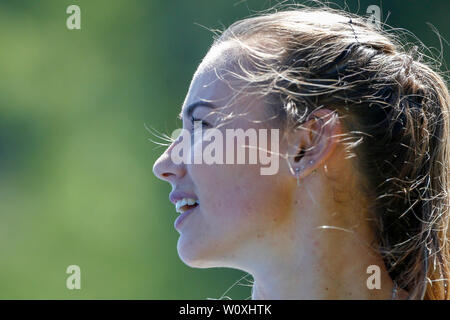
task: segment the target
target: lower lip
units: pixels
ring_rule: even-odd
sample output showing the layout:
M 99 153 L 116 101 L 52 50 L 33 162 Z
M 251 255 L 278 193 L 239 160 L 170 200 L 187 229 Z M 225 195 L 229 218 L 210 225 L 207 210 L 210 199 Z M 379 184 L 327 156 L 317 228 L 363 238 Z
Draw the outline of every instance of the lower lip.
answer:
M 195 207 L 190 209 L 180 214 L 175 221 L 174 224 L 175 229 L 179 230 L 182 224 L 188 215 L 189 216 L 196 208 L 197 210 L 198 206 Z

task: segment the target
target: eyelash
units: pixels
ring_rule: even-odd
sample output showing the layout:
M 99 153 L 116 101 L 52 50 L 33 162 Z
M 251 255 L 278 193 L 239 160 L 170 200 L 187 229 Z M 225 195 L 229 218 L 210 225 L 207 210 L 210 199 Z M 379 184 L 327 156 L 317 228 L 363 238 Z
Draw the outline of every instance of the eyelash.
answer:
M 194 125 L 194 122 L 199 121 L 201 122 L 203 128 L 204 127 L 210 126 L 208 125 L 210 124 L 200 119 L 194 118 L 192 115 L 191 120 L 192 125 Z

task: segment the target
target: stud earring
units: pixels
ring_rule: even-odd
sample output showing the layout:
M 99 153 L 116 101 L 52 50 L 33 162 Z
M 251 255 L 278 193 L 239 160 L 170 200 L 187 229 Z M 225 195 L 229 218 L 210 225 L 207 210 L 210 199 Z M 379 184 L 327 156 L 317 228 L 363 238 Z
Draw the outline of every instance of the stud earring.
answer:
M 311 166 L 313 164 L 313 160 L 310 160 L 309 163 Z M 315 168 L 312 172 L 312 173 L 316 173 L 316 169 Z
M 297 181 L 297 186 L 301 185 L 300 184 L 299 177 L 300 168 L 296 167 L 298 168 L 295 168 L 296 175 Z

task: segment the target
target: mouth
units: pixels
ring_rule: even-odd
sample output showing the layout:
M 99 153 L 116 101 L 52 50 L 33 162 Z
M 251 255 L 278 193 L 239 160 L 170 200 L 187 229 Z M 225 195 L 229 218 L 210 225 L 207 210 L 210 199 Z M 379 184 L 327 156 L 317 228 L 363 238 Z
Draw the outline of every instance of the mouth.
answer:
M 191 198 L 183 198 L 181 199 L 176 201 L 175 203 L 176 207 L 176 211 L 181 214 L 177 217 L 177 218 L 174 223 L 174 227 L 179 231 L 180 231 L 182 223 L 186 218 L 188 216 L 195 210 L 195 208 L 199 206 L 199 201 L 195 199 Z
M 183 213 L 196 207 L 199 206 L 199 202 L 197 199 L 189 198 L 183 198 L 175 202 L 176 210 L 176 212 L 181 213 Z

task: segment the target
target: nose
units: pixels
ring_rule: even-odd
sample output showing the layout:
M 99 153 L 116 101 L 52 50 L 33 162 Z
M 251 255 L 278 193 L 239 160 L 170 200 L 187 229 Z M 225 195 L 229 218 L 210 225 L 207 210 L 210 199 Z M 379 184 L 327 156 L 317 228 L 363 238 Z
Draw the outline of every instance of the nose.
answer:
M 156 177 L 164 181 L 166 181 L 172 184 L 177 180 L 183 177 L 185 173 L 185 167 L 183 163 L 177 164 L 173 162 L 170 155 L 174 144 L 172 144 L 156 161 L 153 166 L 153 172 Z

